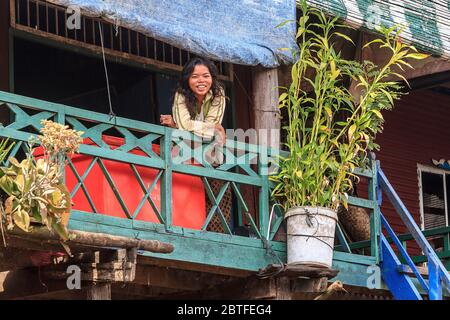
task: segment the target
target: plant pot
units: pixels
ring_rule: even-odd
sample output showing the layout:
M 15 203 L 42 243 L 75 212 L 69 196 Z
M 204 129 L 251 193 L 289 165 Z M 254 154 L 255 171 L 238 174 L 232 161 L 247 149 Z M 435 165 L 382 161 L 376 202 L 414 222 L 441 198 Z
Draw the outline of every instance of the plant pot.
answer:
M 293 208 L 287 211 L 285 217 L 287 224 L 287 260 L 288 264 L 296 264 L 331 268 L 332 264 L 334 240 L 335 228 L 337 220 L 337 213 L 331 209 L 320 207 L 308 207 L 307 206 Z

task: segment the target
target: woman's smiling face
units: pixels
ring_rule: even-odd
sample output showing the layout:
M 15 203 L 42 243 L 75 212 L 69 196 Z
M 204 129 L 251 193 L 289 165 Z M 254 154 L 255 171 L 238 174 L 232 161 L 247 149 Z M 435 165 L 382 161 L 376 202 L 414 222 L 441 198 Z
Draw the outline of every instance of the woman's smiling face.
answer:
M 206 66 L 202 65 L 196 65 L 192 73 L 189 78 L 189 87 L 194 93 L 198 100 L 201 101 L 206 95 L 210 89 L 212 84 L 212 78 L 211 74 L 209 70 Z

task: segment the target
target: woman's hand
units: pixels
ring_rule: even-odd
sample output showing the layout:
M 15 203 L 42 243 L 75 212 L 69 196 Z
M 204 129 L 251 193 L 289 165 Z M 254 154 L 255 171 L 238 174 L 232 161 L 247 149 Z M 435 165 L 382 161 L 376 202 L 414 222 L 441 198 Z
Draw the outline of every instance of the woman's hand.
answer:
M 226 135 L 225 130 L 221 124 L 216 124 L 215 127 L 215 134 L 216 138 L 221 145 L 224 145 L 226 141 Z
M 167 126 L 173 128 L 177 128 L 177 127 L 171 115 L 161 115 L 160 117 L 160 121 L 161 125 Z

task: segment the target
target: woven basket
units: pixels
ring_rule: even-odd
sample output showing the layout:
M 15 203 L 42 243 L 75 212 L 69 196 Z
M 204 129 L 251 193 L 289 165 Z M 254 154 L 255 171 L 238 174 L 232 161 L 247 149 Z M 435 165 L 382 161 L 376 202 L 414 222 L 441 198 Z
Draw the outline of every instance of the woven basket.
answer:
M 370 239 L 370 218 L 369 214 L 365 209 L 360 207 L 350 206 L 346 209 L 342 206 L 340 206 L 337 211 L 338 215 L 338 219 L 342 226 L 350 237 L 352 242 L 364 241 Z
M 228 187 L 219 205 L 220 208 L 230 228 L 231 217 L 232 211 L 232 195 L 231 186 Z M 206 230 L 212 232 L 225 233 L 225 230 L 222 224 L 222 222 L 219 216 L 220 215 L 218 209 L 215 212 L 213 217 L 208 225 Z M 207 178 L 208 182 L 212 190 L 215 197 L 217 197 L 221 189 L 226 182 L 222 180 Z M 208 196 L 206 196 L 206 213 L 208 214 L 213 205 L 210 200 Z

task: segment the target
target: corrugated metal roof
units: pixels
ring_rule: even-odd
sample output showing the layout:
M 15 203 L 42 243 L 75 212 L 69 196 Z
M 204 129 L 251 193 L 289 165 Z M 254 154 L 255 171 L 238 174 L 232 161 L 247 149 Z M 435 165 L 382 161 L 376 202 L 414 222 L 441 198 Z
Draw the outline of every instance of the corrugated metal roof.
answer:
M 450 58 L 450 5 L 448 1 L 440 0 L 406 0 L 402 1 L 392 0 L 306 0 L 311 5 L 317 7 L 335 15 L 340 16 L 350 24 L 357 27 L 363 27 L 374 30 L 380 25 L 389 26 L 396 24 L 407 26 L 402 36 L 405 41 L 412 43 L 424 51 L 448 58 Z

